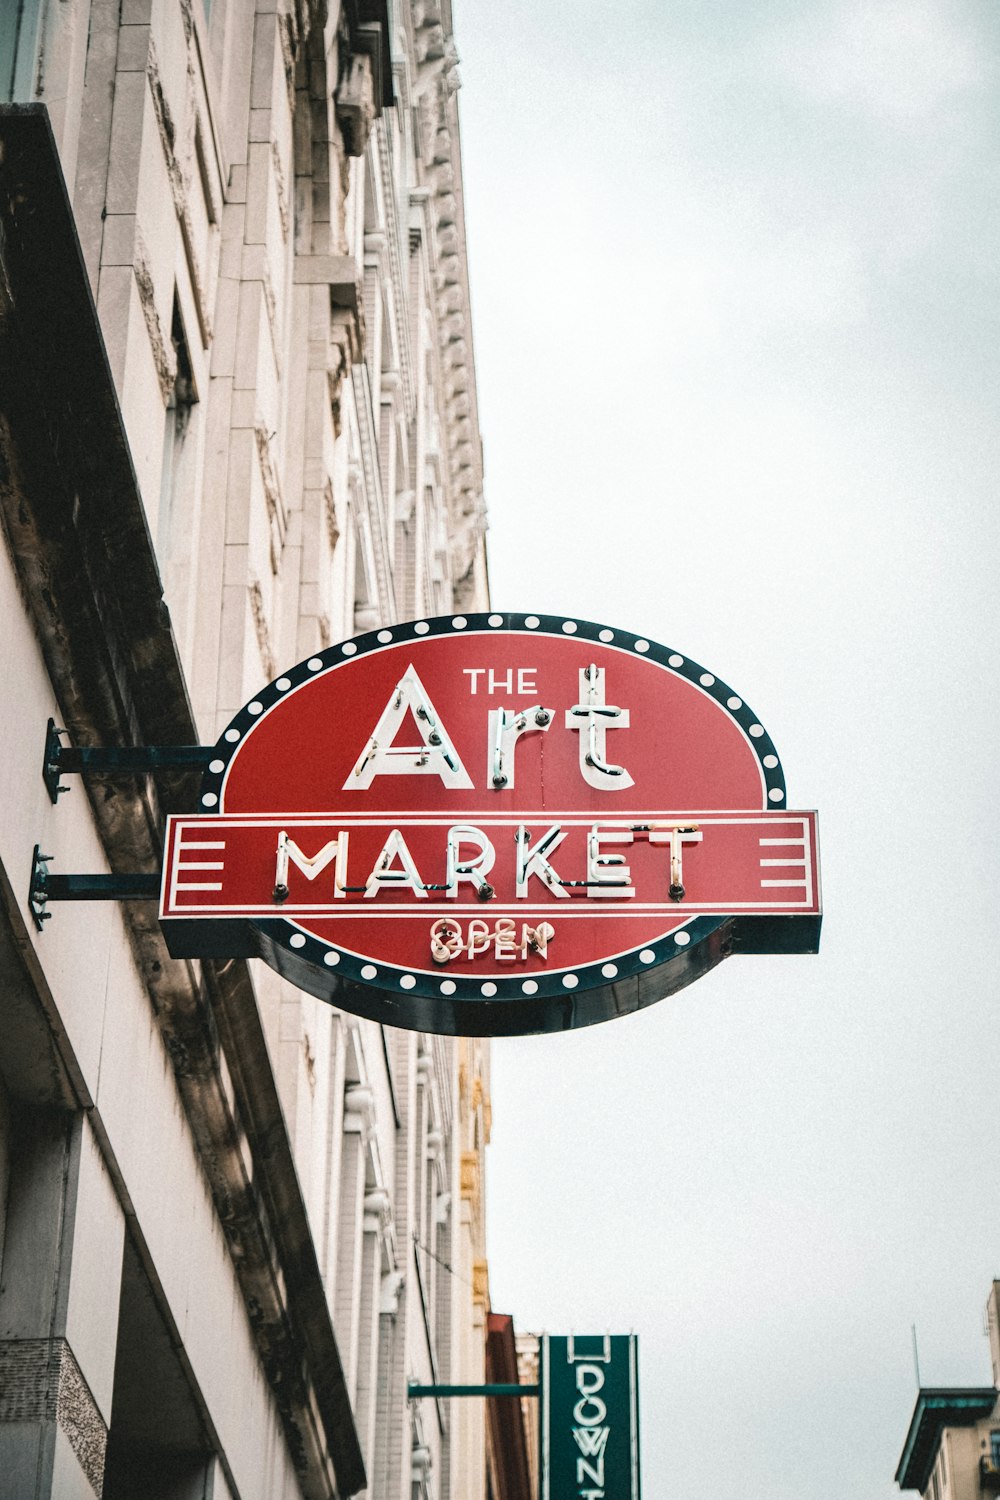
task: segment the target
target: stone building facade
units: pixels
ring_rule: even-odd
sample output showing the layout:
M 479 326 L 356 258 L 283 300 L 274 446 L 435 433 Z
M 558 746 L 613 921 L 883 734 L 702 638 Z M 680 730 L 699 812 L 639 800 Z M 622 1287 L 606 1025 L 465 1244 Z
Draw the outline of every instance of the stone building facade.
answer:
M 0 636 L 7 696 L 0 722 L 0 997 L 0 1470 L 9 1496 L 254 1499 L 363 1494 L 383 1500 L 478 1500 L 486 1493 L 482 1402 L 407 1401 L 407 1383 L 483 1380 L 488 1296 L 483 1217 L 483 1159 L 491 1122 L 486 1044 L 393 1030 L 316 1002 L 252 962 L 172 962 L 149 903 L 52 903 L 37 928 L 25 899 L 36 844 L 58 872 L 155 872 L 165 812 L 191 809 L 198 781 L 184 770 L 89 772 L 52 798 L 41 773 L 47 720 L 74 746 L 207 744 L 275 671 L 359 629 L 488 604 L 482 476 L 462 202 L 456 59 L 449 0 L 28 0 L 0 11 L 0 296 Z
M 538 1402 L 534 1396 L 513 1397 L 492 1397 L 487 1403 L 488 1440 L 487 1447 L 487 1500 L 534 1500 L 539 1493 L 534 1455 L 529 1450 L 530 1427 L 525 1415 L 526 1408 L 535 1413 Z M 491 1311 L 488 1320 L 486 1368 L 488 1382 L 503 1385 L 523 1384 L 520 1374 L 521 1361 L 512 1316 Z
M 919 1491 L 923 1500 L 980 1500 L 1000 1493 L 1000 1281 L 992 1282 L 984 1322 L 989 1341 L 993 1382 L 979 1387 L 920 1387 L 895 1478 L 901 1491 Z

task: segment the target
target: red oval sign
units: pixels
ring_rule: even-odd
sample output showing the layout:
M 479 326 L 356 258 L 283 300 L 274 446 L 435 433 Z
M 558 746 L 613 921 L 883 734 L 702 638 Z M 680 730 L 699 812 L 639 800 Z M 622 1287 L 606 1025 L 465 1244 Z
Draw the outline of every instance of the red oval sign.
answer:
M 577 1026 L 650 1003 L 717 963 L 743 930 L 751 947 L 813 947 L 818 930 L 818 873 L 813 815 L 786 811 L 783 775 L 771 740 L 739 695 L 691 660 L 626 632 L 563 618 L 496 614 L 422 621 L 373 632 L 324 651 L 280 677 L 242 710 L 222 736 L 203 786 L 200 818 L 171 821 L 162 918 L 189 946 L 199 922 L 242 923 L 253 935 L 250 947 L 306 990 L 394 1024 L 451 1032 L 494 1034 Z

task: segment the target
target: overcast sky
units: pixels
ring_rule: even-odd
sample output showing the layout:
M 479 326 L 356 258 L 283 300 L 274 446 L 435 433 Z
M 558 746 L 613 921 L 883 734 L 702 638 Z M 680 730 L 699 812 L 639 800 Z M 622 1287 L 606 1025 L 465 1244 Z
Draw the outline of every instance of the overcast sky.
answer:
M 488 1233 L 493 1304 L 523 1328 L 640 1333 L 645 1494 L 649 1500 L 693 1500 L 710 1489 L 768 1500 L 888 1499 L 915 1397 L 910 1325 L 916 1323 L 924 1385 L 990 1381 L 982 1308 L 1000 1264 L 1000 1110 L 998 1106 L 997 567 L 1000 356 L 1000 6 L 993 0 L 757 0 L 532 0 L 456 2 L 467 213 L 495 607 L 573 614 L 640 632 L 699 661 L 745 697 L 778 745 L 793 807 L 820 808 L 826 916 L 819 957 L 737 958 L 644 1014 L 564 1037 L 495 1043 Z

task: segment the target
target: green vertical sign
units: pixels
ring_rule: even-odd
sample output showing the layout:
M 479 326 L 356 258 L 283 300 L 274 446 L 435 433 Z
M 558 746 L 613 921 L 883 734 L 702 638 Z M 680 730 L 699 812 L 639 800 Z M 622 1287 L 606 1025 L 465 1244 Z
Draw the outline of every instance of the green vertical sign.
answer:
M 540 1354 L 540 1449 L 541 1500 L 640 1500 L 637 1341 L 635 1335 L 543 1336 Z

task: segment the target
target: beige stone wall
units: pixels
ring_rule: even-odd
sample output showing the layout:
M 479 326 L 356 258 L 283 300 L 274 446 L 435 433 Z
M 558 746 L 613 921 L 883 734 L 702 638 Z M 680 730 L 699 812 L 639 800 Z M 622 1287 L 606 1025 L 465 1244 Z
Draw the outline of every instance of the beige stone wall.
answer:
M 540 1427 L 538 1398 L 525 1398 L 521 1403 L 527 1447 L 530 1481 L 533 1494 L 539 1494 L 539 1443 Z M 521 1383 L 527 1385 L 537 1385 L 539 1380 L 540 1362 L 540 1350 L 539 1337 L 534 1334 L 527 1333 L 517 1335 L 516 1342 L 518 1361 L 518 1377 Z
M 214 0 L 209 13 L 193 0 L 68 0 L 58 7 L 40 5 L 31 96 L 48 102 L 174 623 L 206 736 L 275 668 L 371 623 L 487 605 L 482 474 L 462 219 L 455 52 L 439 6 L 424 0 L 391 7 L 393 107 L 354 110 L 351 68 L 369 55 L 352 52 L 347 19 L 338 7 Z M 178 331 L 184 340 L 184 429 L 177 434 Z
M 41 992 L 62 1052 L 75 1072 L 77 1098 L 87 1104 L 68 1145 L 56 1137 L 43 1153 L 44 1138 L 25 1113 L 32 1097 L 16 1101 L 23 1130 L 11 1158 L 25 1173 L 16 1196 L 7 1198 L 0 1305 L 0 1354 L 16 1372 L 12 1389 L 19 1389 L 28 1357 L 60 1372 L 48 1385 L 59 1393 L 79 1369 L 88 1395 L 81 1443 L 78 1410 L 60 1408 L 48 1491 L 53 1496 L 87 1495 L 80 1473 L 99 1474 L 111 1413 L 118 1317 L 118 1294 L 126 1216 L 138 1223 L 158 1291 L 170 1309 L 194 1382 L 211 1413 L 221 1454 L 241 1500 L 298 1495 L 295 1469 L 281 1436 L 280 1421 L 259 1368 L 233 1265 L 178 1092 L 174 1069 L 158 1030 L 129 937 L 123 905 L 64 905 L 47 933 L 34 936 Z M 108 867 L 84 797 L 77 794 L 52 807 L 39 774 L 37 729 L 59 711 L 9 554 L 0 549 L 0 612 L 8 668 L 17 675 L 18 713 L 0 716 L 4 816 L 0 821 L 0 868 L 23 882 L 36 840 L 59 852 L 61 869 L 101 872 Z M 21 1476 L 21 1438 L 50 1414 L 45 1404 L 11 1409 L 0 1404 L 0 1469 Z M 36 1494 L 34 1470 L 22 1489 L 10 1493 Z M 5 1003 L 10 1006 L 9 974 L 3 972 Z M 37 1160 L 26 1157 L 27 1140 L 38 1150 Z
M 266 679 L 313 651 L 373 624 L 488 606 L 482 474 L 462 211 L 455 52 L 448 6 L 429 0 L 343 5 L 281 0 L 38 0 L 0 35 L 12 56 L 13 97 L 47 104 L 200 737 L 206 744 Z M 433 1402 L 407 1405 L 406 1380 L 481 1380 L 487 1304 L 482 1165 L 489 1127 L 487 1045 L 396 1033 L 332 1010 L 260 969 L 254 983 L 374 1497 L 478 1500 L 483 1492 L 483 1425 L 478 1403 L 466 1403 L 439 1423 Z M 58 1012 L 79 1053 L 121 1174 L 93 1215 L 120 1247 L 122 1192 L 134 1207 L 230 1477 L 240 1496 L 294 1494 L 297 1485 L 242 1316 L 228 1248 L 219 1232 L 163 1043 L 155 1030 L 120 908 L 62 910 L 45 954 Z M 21 871 L 37 838 L 57 841 L 62 869 L 107 867 L 83 799 L 51 810 L 37 776 L 38 744 L 4 723 L 1 759 L 24 813 L 0 831 L 4 868 Z M 60 715 L 11 573 L 3 573 L 0 617 L 35 726 Z M 114 1314 L 109 1311 L 100 1337 L 114 1349 Z M 143 1078 L 142 1124 L 137 1113 L 136 1072 Z
M 925 1494 L 928 1500 L 978 1500 L 983 1492 L 980 1485 L 980 1456 L 990 1452 L 989 1432 L 992 1424 L 981 1423 L 967 1428 L 946 1428 L 942 1434 L 935 1462 Z

